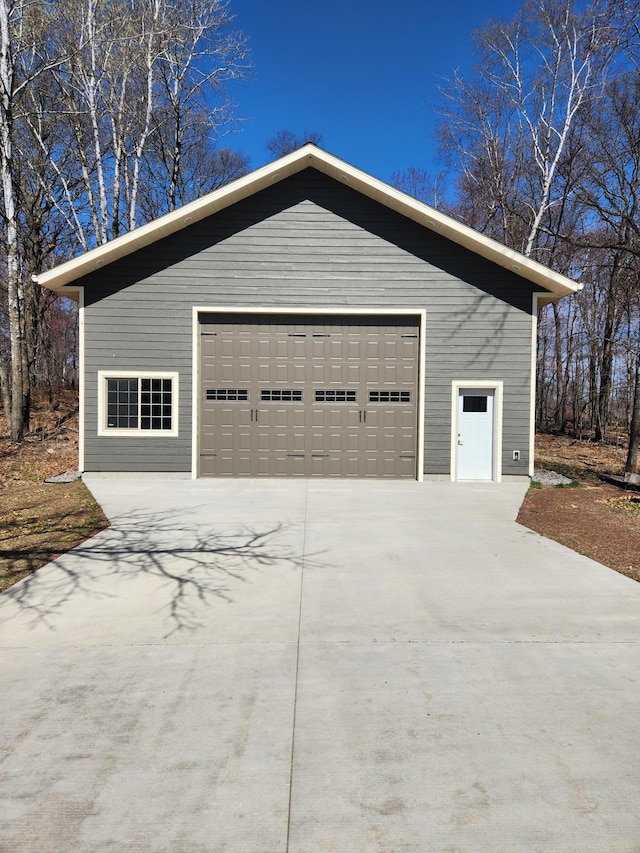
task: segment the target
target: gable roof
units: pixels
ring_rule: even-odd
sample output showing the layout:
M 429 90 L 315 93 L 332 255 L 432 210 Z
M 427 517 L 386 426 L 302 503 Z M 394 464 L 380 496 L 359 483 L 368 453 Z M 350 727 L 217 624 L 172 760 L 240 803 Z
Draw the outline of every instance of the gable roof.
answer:
M 539 304 L 546 304 L 582 289 L 580 284 L 509 248 L 356 168 L 308 142 L 301 148 L 237 180 L 153 221 L 34 277 L 38 284 L 77 299 L 79 279 L 94 270 L 126 256 L 246 198 L 309 167 L 317 170 L 465 248 L 515 273 L 547 291 L 539 296 Z

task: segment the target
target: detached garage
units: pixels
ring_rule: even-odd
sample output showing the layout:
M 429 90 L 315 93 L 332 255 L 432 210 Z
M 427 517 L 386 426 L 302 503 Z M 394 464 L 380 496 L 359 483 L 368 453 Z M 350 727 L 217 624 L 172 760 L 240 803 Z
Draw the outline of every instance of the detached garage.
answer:
M 499 481 L 531 474 L 533 461 L 533 408 L 537 306 L 577 291 L 576 283 L 498 244 L 309 144 L 302 149 L 162 218 L 39 276 L 39 283 L 80 301 L 81 409 L 80 469 L 89 475 L 224 477 L 357 477 Z

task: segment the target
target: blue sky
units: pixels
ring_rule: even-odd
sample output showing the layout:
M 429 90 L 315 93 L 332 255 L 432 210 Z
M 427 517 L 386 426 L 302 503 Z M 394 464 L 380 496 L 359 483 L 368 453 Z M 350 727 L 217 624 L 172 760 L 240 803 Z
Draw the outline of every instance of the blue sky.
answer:
M 250 38 L 254 68 L 253 80 L 233 87 L 240 114 L 245 117 L 241 132 L 226 139 L 224 143 L 247 152 L 255 169 L 270 159 L 264 143 L 279 130 L 288 129 L 298 134 L 306 130 L 322 132 L 324 149 L 387 182 L 393 173 L 413 165 L 435 172 L 433 134 L 435 119 L 433 107 L 439 77 L 448 75 L 453 68 L 470 69 L 470 35 L 489 18 L 511 19 L 521 4 L 512 0 L 443 0 L 439 2 L 412 0 L 327 0 L 311 3 L 304 0 L 231 0 L 237 24 Z

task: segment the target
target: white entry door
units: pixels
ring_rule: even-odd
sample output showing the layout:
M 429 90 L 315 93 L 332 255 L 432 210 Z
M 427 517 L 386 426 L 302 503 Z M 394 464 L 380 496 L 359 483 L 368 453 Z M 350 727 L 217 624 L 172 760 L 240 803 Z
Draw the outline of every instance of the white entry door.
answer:
M 493 480 L 494 464 L 494 389 L 459 389 L 458 398 L 457 429 L 456 480 L 482 480 L 489 481 Z

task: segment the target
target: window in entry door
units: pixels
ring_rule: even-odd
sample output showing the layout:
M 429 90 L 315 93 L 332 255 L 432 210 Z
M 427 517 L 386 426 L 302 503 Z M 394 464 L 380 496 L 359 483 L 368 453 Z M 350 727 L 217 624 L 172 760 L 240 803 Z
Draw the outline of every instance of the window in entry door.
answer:
M 480 413 L 487 413 L 487 395 L 463 395 L 463 412 Z

